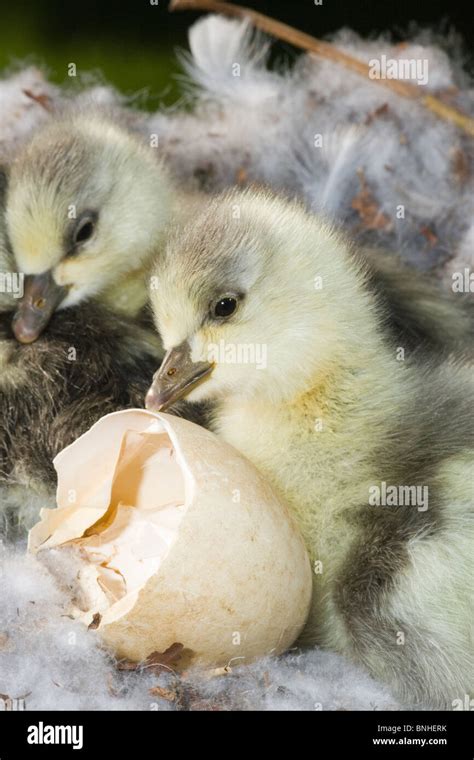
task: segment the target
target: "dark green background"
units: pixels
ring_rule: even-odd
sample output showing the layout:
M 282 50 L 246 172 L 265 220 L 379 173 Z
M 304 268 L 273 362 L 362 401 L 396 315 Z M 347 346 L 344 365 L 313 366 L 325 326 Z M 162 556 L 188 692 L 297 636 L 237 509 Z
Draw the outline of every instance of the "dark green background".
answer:
M 186 29 L 199 14 L 187 12 L 170 14 L 167 9 L 168 0 L 159 0 L 158 7 L 150 5 L 149 0 L 49 0 L 0 2 L 0 65 L 2 69 L 25 59 L 46 66 L 52 79 L 57 82 L 65 81 L 68 62 L 75 62 L 80 72 L 95 71 L 127 94 L 144 91 L 143 103 L 152 109 L 162 102 L 171 103 L 177 96 L 180 88 L 174 76 L 179 69 L 173 54 L 175 47 L 186 48 Z M 466 43 L 467 54 L 474 49 L 473 12 L 469 2 L 460 3 L 435 0 L 420 2 L 401 0 L 359 0 L 323 0 L 323 6 L 314 6 L 314 0 L 269 0 L 251 1 L 246 4 L 320 37 L 347 25 L 365 35 L 391 29 L 397 39 L 401 39 L 411 20 L 423 25 L 438 25 L 443 18 L 461 33 Z M 290 46 L 276 45 L 276 55 L 290 58 L 296 54 Z

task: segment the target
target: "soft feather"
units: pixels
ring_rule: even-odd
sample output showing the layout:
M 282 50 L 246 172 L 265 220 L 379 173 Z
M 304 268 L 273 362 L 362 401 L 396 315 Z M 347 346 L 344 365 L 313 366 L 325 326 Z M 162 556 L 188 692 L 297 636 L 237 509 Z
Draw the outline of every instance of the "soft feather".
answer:
M 266 68 L 264 55 L 259 62 L 252 55 L 247 24 L 210 15 L 190 30 L 193 58 L 185 66 L 194 92 L 192 113 L 173 112 L 151 116 L 150 125 L 162 135 L 164 151 L 174 174 L 211 190 L 220 190 L 235 183 L 268 183 L 275 189 L 298 195 L 316 210 L 323 206 L 362 242 L 391 248 L 423 270 L 446 264 L 456 253 L 473 213 L 473 143 L 448 121 L 443 121 L 412 100 L 407 99 L 328 60 L 303 55 L 293 67 L 271 72 Z M 472 81 L 462 65 L 458 38 L 444 36 L 451 56 L 439 48 L 439 38 L 427 32 L 416 32 L 402 49 L 383 37 L 368 41 L 345 29 L 332 36 L 333 45 L 365 62 L 382 57 L 427 60 L 429 78 L 424 91 L 436 93 L 452 90 L 452 102 L 470 115 L 474 115 Z M 362 172 L 374 202 L 390 223 L 369 229 L 351 205 L 361 189 L 357 171 Z M 234 77 L 227 51 L 243 71 L 252 70 L 252 76 Z M 314 146 L 317 134 L 322 134 L 322 147 Z M 404 206 L 402 219 L 397 216 L 399 206 Z

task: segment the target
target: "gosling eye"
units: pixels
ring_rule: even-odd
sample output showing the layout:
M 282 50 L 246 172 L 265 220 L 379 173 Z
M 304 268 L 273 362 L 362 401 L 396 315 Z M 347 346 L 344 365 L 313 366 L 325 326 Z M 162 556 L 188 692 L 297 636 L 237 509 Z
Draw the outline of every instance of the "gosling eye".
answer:
M 90 212 L 86 212 L 79 218 L 73 231 L 72 240 L 73 246 L 75 247 L 86 242 L 91 239 L 95 231 L 97 220 L 97 214 Z
M 218 298 L 215 302 L 212 303 L 210 311 L 212 318 L 220 321 L 228 318 L 234 314 L 238 307 L 239 303 L 239 296 L 235 294 L 224 294 Z

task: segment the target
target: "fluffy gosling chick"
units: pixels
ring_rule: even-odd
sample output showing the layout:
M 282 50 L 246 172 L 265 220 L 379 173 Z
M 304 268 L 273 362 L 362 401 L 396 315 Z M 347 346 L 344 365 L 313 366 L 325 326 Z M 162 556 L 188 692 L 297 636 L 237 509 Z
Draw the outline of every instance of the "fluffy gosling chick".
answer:
M 472 368 L 457 361 L 436 362 L 403 359 L 387 325 L 386 317 L 373 292 L 370 278 L 344 237 L 297 205 L 263 193 L 235 191 L 215 199 L 183 232 L 171 235 L 164 258 L 157 262 L 151 298 L 156 320 L 167 354 L 146 399 L 149 409 L 160 410 L 179 396 L 216 403 L 211 428 L 255 463 L 287 500 L 305 538 L 314 566 L 314 601 L 304 640 L 337 650 L 366 666 L 374 676 L 388 683 L 403 702 L 445 707 L 474 689 L 473 614 L 472 582 L 474 533 L 473 484 L 474 426 L 471 421 L 474 398 Z
M 61 113 L 47 123 L 19 150 L 8 171 L 6 221 L 17 267 L 27 275 L 24 298 L 15 318 L 14 333 L 21 342 L 30 342 L 36 339 L 57 307 L 66 308 L 96 295 L 113 310 L 136 314 L 146 302 L 146 285 L 144 274 L 151 253 L 161 246 L 164 230 L 171 216 L 189 211 L 190 199 L 175 191 L 164 165 L 146 139 L 129 128 L 127 117 L 120 112 L 96 107 L 76 108 Z

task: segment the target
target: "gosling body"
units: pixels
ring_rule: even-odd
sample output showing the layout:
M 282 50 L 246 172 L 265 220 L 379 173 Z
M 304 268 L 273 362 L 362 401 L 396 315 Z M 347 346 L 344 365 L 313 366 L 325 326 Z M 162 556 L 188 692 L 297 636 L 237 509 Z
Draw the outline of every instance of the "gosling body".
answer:
M 188 400 L 214 402 L 212 429 L 253 461 L 286 498 L 305 538 L 315 568 L 313 610 L 302 641 L 334 649 L 365 665 L 373 675 L 388 683 L 404 703 L 448 708 L 474 687 L 472 571 L 474 539 L 473 477 L 474 429 L 472 418 L 474 391 L 472 365 L 455 357 L 434 360 L 422 352 L 404 352 L 388 326 L 390 320 L 370 281 L 370 272 L 343 236 L 299 206 L 264 193 L 234 192 L 219 198 L 184 231 L 171 237 L 164 259 L 155 267 L 160 289 L 150 297 L 166 350 L 187 344 L 194 363 L 209 360 L 209 348 L 220 344 L 267 346 L 267 367 L 228 363 L 213 354 L 207 378 L 189 389 Z M 238 304 L 235 313 L 225 318 L 209 312 L 209 305 L 232 297 Z

